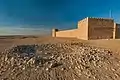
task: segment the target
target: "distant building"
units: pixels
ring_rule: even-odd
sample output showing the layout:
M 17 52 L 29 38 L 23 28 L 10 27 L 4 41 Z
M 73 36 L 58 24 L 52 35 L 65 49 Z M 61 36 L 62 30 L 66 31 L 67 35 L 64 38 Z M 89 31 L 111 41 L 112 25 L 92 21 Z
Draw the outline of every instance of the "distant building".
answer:
M 77 29 L 67 30 L 60 31 L 57 29 L 53 29 L 52 34 L 53 37 L 70 37 L 86 40 L 101 39 L 115 39 L 120 38 L 120 24 L 115 23 L 113 19 L 99 18 L 90 18 L 88 17 L 78 22 L 78 26 Z

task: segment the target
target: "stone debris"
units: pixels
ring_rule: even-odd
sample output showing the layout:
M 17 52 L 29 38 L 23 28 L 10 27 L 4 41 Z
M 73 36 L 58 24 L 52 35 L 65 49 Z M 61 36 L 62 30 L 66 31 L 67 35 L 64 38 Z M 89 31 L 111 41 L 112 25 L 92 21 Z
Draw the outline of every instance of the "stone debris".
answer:
M 0 80 L 120 80 L 120 69 L 119 71 L 120 63 L 120 58 L 116 58 L 113 54 L 114 54 L 112 51 L 105 49 L 87 45 L 79 42 L 67 42 L 65 43 L 55 43 L 49 44 L 51 43 L 42 44 L 24 45 L 20 45 L 12 46 L 11 48 L 7 49 L 6 48 L 4 52 L 1 52 L 0 57 Z

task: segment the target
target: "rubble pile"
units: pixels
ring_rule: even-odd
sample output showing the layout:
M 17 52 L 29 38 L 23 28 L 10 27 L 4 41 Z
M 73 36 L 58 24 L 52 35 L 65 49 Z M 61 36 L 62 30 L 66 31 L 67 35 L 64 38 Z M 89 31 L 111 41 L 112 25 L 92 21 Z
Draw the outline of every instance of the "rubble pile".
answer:
M 106 49 L 100 48 L 95 47 L 91 46 L 78 42 L 71 42 L 67 43 L 54 43 L 50 44 L 50 43 L 43 44 L 23 45 L 18 45 L 14 46 L 9 49 L 7 49 L 3 52 L 1 52 L 0 57 L 0 80 L 119 80 L 120 78 L 120 58 L 116 58 L 113 54 L 115 54 L 111 51 Z

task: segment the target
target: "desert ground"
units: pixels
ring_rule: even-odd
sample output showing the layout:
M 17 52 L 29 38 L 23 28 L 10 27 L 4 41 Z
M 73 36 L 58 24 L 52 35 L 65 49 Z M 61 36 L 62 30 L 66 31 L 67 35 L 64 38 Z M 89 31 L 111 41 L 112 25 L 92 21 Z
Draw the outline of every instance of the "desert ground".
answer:
M 120 44 L 119 46 L 120 42 L 120 39 L 110 40 L 92 40 L 86 41 L 88 40 L 82 40 L 74 38 L 57 38 L 47 37 L 33 36 L 3 36 L 5 37 L 0 37 L 0 51 L 3 51 L 4 49 L 13 45 L 29 44 L 34 44 L 49 43 L 64 42 L 70 42 L 74 41 L 79 42 L 86 43 L 86 44 L 98 47 L 101 47 L 111 49 L 111 50 L 116 52 L 120 52 Z
M 0 58 L 0 80 L 120 80 L 120 45 L 120 41 L 119 39 L 115 40 L 89 40 L 89 41 L 72 38 L 54 38 L 50 37 L 30 36 L 1 36 L 0 39 L 0 53 L 1 51 Z

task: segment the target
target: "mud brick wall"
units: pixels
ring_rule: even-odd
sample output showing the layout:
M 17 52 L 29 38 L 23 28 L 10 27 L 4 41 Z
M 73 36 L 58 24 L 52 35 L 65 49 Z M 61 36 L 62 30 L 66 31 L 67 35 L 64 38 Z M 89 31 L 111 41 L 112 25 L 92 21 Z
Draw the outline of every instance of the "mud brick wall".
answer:
M 88 38 L 91 39 L 113 39 L 114 23 L 115 22 L 111 19 L 107 19 L 97 18 L 88 18 Z
M 78 22 L 78 31 L 77 38 L 80 39 L 88 40 L 88 18 L 86 18 Z
M 59 30 L 57 29 L 52 29 L 52 37 L 56 37 L 56 32 Z
M 116 24 L 116 29 L 115 38 L 118 39 L 120 38 L 120 24 Z
M 52 36 L 55 37 L 72 37 L 85 40 L 98 39 L 113 39 L 120 38 L 120 24 L 116 24 L 113 19 L 97 18 L 88 18 L 88 17 L 78 22 L 78 28 L 76 29 L 68 30 L 58 31 L 57 29 L 53 29 L 52 32 Z
M 114 23 L 114 27 L 113 34 L 113 39 L 116 39 L 116 26 L 117 28 L 116 23 Z
M 56 33 L 56 37 L 71 37 L 76 38 L 78 33 L 77 29 L 74 29 L 70 30 L 58 31 Z

